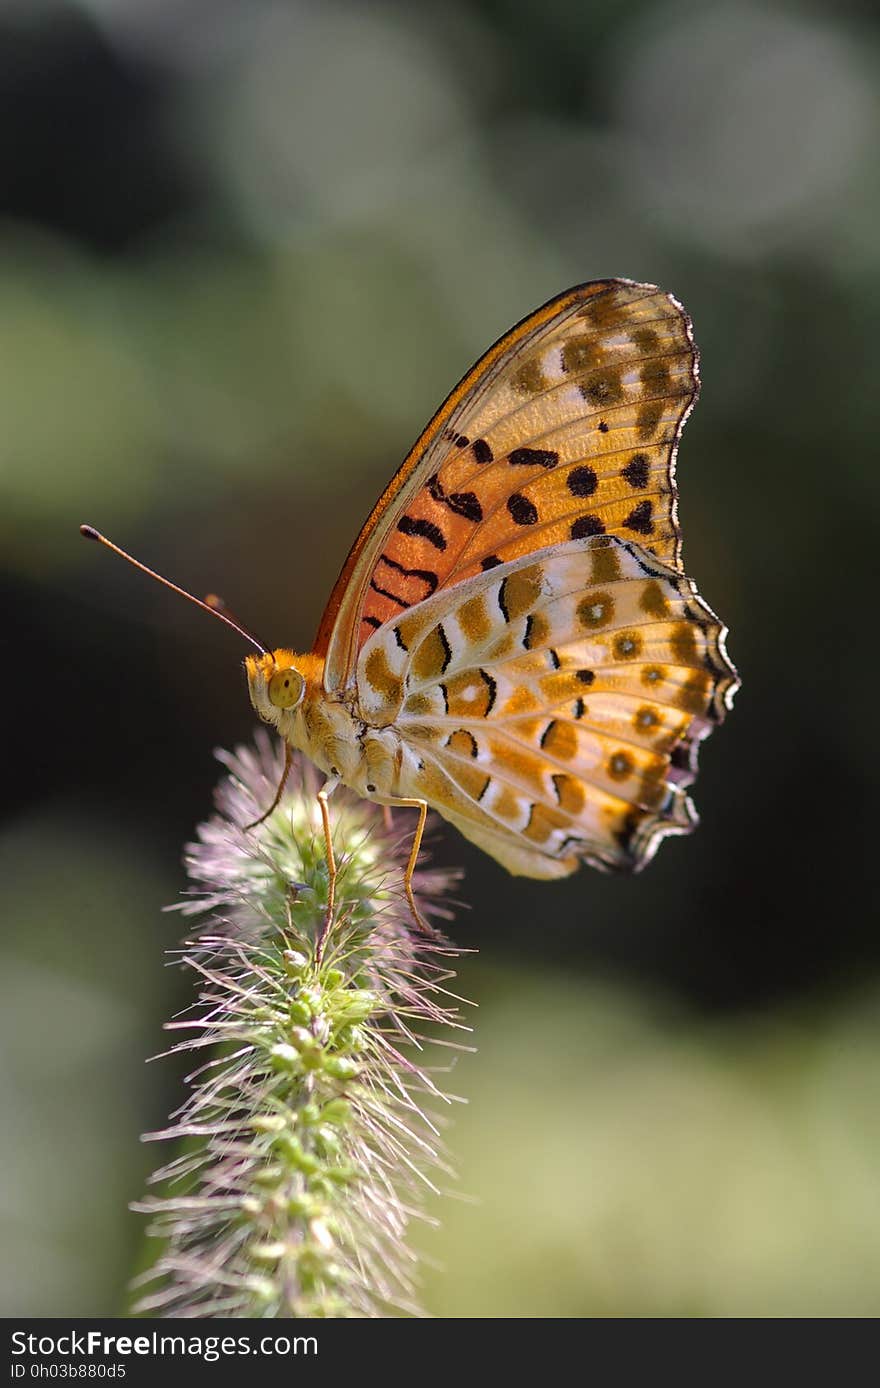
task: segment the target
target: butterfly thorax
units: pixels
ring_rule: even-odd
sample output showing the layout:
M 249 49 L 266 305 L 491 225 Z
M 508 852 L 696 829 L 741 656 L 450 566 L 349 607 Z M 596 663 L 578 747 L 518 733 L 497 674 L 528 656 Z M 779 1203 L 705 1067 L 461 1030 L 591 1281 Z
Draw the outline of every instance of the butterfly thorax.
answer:
M 393 728 L 377 728 L 361 718 L 354 693 L 328 694 L 323 685 L 323 658 L 312 654 L 300 655 L 281 649 L 259 658 L 247 657 L 246 664 L 251 700 L 258 715 L 277 730 L 291 747 L 305 754 L 328 777 L 335 775 L 362 795 L 376 799 L 393 799 L 400 794 L 398 784 L 401 761 L 401 740 Z

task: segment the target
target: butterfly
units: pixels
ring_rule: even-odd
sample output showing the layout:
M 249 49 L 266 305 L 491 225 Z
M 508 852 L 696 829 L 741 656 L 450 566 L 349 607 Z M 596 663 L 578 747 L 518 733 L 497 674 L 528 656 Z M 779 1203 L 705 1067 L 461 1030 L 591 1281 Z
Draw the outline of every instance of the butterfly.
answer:
M 739 681 L 725 647 L 726 631 L 682 568 L 674 467 L 679 439 L 699 389 L 698 358 L 689 318 L 678 300 L 652 285 L 611 278 L 575 286 L 530 314 L 485 353 L 440 407 L 377 502 L 341 569 L 309 653 L 259 649 L 245 661 L 252 706 L 285 742 L 285 775 L 294 749 L 307 755 L 327 777 L 319 796 L 330 879 L 325 933 L 333 917 L 336 872 L 327 799 L 340 782 L 384 806 L 409 806 L 420 812 L 404 879 L 409 906 L 421 923 L 411 884 L 429 806 L 513 874 L 545 879 L 564 877 L 583 864 L 638 872 L 651 859 L 665 836 L 690 832 L 698 820 L 687 790 L 696 775 L 698 745 L 729 709 Z
M 698 820 L 686 789 L 695 777 L 698 745 L 728 710 L 739 681 L 725 648 L 726 631 L 682 569 L 674 472 L 678 440 L 699 389 L 698 359 L 689 318 L 677 300 L 651 285 L 607 279 L 574 287 L 529 315 L 486 352 L 441 406 L 380 498 L 347 557 L 308 655 L 280 649 L 245 661 L 255 711 L 327 775 L 321 802 L 329 860 L 333 862 L 326 797 L 340 781 L 380 804 L 414 807 L 420 814 L 406 876 L 407 896 L 418 921 L 411 883 L 429 806 L 512 873 L 537 878 L 562 878 L 582 864 L 637 871 L 650 860 L 664 836 L 691 831 Z

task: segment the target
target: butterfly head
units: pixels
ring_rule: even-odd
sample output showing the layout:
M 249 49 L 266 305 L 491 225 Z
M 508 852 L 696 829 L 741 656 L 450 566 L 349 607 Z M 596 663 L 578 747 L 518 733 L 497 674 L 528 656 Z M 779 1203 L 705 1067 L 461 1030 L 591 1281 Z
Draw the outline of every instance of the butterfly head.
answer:
M 280 649 L 260 656 L 247 656 L 246 665 L 250 696 L 255 710 L 263 720 L 274 726 L 285 736 L 290 731 L 311 686 L 319 685 L 323 662 L 317 657 L 310 655 L 297 655 L 288 650 Z

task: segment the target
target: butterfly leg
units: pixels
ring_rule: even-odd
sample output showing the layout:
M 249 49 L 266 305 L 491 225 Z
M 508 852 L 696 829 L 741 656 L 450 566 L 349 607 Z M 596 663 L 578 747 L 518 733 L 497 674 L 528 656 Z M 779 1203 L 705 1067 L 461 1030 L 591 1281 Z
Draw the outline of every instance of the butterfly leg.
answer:
M 337 866 L 333 846 L 329 811 L 327 803 L 330 795 L 339 783 L 338 777 L 330 777 L 323 785 L 317 796 L 321 814 L 328 871 L 328 899 L 324 921 L 316 941 L 316 962 L 320 964 L 327 935 L 332 922 L 335 904 L 335 893 L 337 874 Z
M 419 817 L 409 857 L 404 875 L 404 890 L 414 920 L 419 929 L 429 935 L 434 935 L 436 931 L 424 920 L 417 907 L 412 886 L 412 881 L 420 850 L 429 806 L 425 800 L 418 798 L 402 798 L 394 802 L 396 806 L 415 808 L 419 809 Z
M 257 827 L 268 819 L 277 807 L 280 802 L 290 771 L 292 763 L 292 755 L 290 745 L 284 740 L 284 765 L 281 777 L 273 800 L 268 809 L 256 820 L 244 826 L 244 830 L 248 831 Z

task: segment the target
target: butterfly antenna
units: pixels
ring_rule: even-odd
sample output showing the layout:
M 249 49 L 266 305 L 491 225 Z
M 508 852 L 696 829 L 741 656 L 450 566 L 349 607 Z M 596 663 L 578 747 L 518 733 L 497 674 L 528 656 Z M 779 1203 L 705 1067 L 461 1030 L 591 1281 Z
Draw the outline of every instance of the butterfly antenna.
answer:
M 140 562 L 91 526 L 84 524 L 79 527 L 83 537 L 101 544 L 142 572 L 200 608 L 215 616 L 251 644 L 263 655 L 268 653 L 267 648 L 239 623 L 230 616 L 223 603 L 213 595 L 209 595 L 207 601 L 203 601 Z

